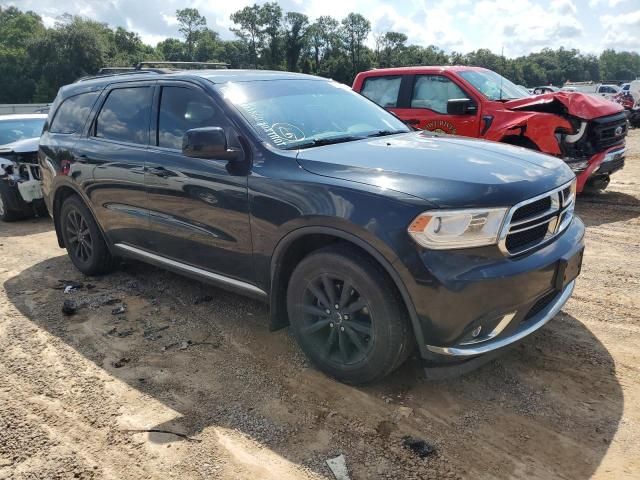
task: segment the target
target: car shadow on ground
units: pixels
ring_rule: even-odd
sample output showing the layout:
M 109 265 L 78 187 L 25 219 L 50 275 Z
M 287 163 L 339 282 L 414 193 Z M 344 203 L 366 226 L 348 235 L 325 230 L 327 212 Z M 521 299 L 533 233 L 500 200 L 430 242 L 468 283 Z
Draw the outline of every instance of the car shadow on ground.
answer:
M 584 222 L 586 226 L 597 226 L 617 222 L 623 222 L 640 216 L 640 199 L 628 194 L 611 190 L 594 193 L 584 193 L 578 196 L 576 206 L 576 212 Z
M 343 450 L 351 459 L 373 458 L 350 467 L 359 470 L 361 479 L 376 472 L 365 470 L 386 452 L 387 445 L 409 435 L 425 438 L 436 445 L 463 478 L 524 478 L 528 476 L 589 478 L 603 459 L 618 427 L 623 411 L 623 394 L 615 374 L 615 363 L 606 348 L 579 320 L 563 312 L 544 328 L 494 361 L 463 377 L 426 382 L 415 357 L 386 379 L 374 385 L 355 388 L 331 380 L 310 367 L 286 331 L 268 332 L 268 308 L 263 304 L 136 262 L 126 264 L 121 270 L 105 277 L 88 279 L 76 272 L 65 255 L 38 263 L 5 282 L 4 287 L 10 300 L 31 323 L 55 336 L 113 377 L 180 414 L 169 421 L 132 427 L 177 432 L 190 437 L 205 435 L 211 426 L 237 431 L 290 461 L 326 474 L 321 465 L 307 463 L 310 444 L 325 458 Z M 73 279 L 95 284 L 67 296 L 55 287 L 59 279 Z M 82 306 L 76 315 L 67 318 L 59 312 L 63 300 L 72 298 Z M 112 315 L 114 297 L 127 304 L 126 314 Z M 159 443 L 177 440 L 160 433 L 150 433 L 148 441 Z M 33 289 L 35 277 L 42 286 L 36 297 L 23 292 Z M 316 438 L 322 430 L 332 441 L 319 445 Z M 410 415 L 397 414 L 401 406 L 411 409 Z M 193 448 L 206 448 L 204 442 Z
M 37 234 L 47 232 L 53 230 L 54 226 L 51 218 L 47 216 L 42 217 L 26 219 L 10 222 L 6 222 L 0 221 L 0 238 Z

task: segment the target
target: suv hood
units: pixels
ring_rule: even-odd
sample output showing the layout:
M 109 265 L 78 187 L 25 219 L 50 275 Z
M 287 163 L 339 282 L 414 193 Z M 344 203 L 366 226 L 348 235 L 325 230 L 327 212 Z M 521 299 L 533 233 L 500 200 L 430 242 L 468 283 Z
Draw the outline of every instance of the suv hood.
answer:
M 589 120 L 618 113 L 624 110 L 622 106 L 599 96 L 585 94 L 578 92 L 565 92 L 561 91 L 504 102 L 504 107 L 511 110 L 517 110 L 536 111 L 560 114 L 567 114 L 585 120 Z
M 31 138 L 19 140 L 8 144 L 0 145 L 0 155 L 8 153 L 26 153 L 37 152 L 39 147 L 39 137 L 34 137 L 36 138 Z
M 315 174 L 361 183 L 395 191 L 421 198 L 438 207 L 510 206 L 520 201 L 548 191 L 573 179 L 574 175 L 564 162 L 553 157 L 522 148 L 503 144 L 453 136 L 444 136 L 422 131 L 375 138 L 300 150 L 296 158 L 303 169 Z

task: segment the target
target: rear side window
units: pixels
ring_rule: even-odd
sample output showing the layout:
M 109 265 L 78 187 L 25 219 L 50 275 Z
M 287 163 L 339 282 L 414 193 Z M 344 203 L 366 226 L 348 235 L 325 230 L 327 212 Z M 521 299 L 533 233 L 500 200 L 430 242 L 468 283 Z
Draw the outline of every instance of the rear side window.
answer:
M 361 94 L 383 107 L 396 107 L 401 83 L 401 77 L 398 76 L 394 77 L 371 77 L 366 79 Z
M 152 98 L 152 87 L 131 87 L 115 89 L 110 92 L 96 120 L 95 133 L 96 137 L 130 143 L 147 144 L 149 131 L 149 123 Z
M 411 102 L 411 108 L 426 108 L 434 111 L 438 113 L 447 114 L 447 100 L 468 98 L 464 91 L 448 78 L 440 75 L 421 75 L 416 77 Z
M 70 97 L 63 101 L 59 107 L 55 115 L 49 130 L 52 133 L 70 134 L 80 132 L 100 92 L 89 92 Z
M 224 118 L 221 111 L 217 109 L 209 98 L 203 92 L 189 88 L 177 87 L 163 87 L 161 95 L 158 130 L 158 146 L 175 149 L 182 149 L 182 138 L 185 132 L 190 129 L 215 126 L 224 127 Z

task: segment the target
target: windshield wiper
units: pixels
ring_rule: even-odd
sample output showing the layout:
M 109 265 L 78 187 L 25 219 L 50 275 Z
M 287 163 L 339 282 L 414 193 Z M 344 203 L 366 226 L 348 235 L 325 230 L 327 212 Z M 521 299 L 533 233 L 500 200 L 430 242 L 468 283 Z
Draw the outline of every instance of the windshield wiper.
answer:
M 328 145 L 364 139 L 367 137 L 359 136 L 347 135 L 349 136 L 340 136 L 323 138 L 311 139 L 294 144 L 289 145 L 284 148 L 288 150 L 309 148 L 312 147 Z
M 367 138 L 374 137 L 379 137 L 397 134 L 404 133 L 408 133 L 407 131 L 399 130 L 380 130 L 367 135 L 366 136 Z

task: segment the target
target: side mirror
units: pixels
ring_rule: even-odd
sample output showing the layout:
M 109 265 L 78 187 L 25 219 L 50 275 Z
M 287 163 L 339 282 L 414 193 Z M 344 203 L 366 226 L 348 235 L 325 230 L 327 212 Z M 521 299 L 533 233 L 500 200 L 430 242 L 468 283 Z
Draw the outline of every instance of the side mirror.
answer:
M 477 108 L 473 101 L 467 98 L 461 98 L 459 99 L 452 99 L 448 100 L 447 105 L 447 113 L 452 115 L 476 114 Z
M 187 130 L 183 136 L 182 149 L 183 155 L 195 158 L 208 159 L 227 160 L 231 161 L 240 158 L 240 151 L 235 149 L 228 149 L 226 135 L 222 127 L 204 127 Z

